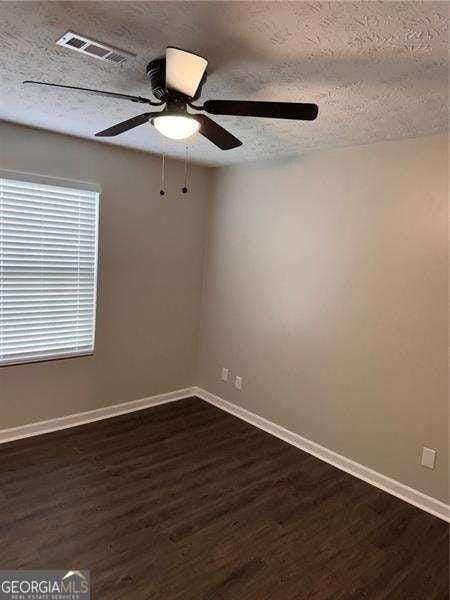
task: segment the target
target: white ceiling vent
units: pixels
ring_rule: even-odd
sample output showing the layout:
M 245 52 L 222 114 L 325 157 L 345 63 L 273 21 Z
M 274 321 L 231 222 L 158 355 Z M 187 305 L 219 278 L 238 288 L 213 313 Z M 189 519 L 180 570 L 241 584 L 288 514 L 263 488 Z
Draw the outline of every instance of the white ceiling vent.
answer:
M 70 31 L 66 32 L 56 43 L 61 46 L 65 47 L 98 59 L 118 64 L 124 63 L 130 58 L 135 57 L 135 54 L 121 50 Z

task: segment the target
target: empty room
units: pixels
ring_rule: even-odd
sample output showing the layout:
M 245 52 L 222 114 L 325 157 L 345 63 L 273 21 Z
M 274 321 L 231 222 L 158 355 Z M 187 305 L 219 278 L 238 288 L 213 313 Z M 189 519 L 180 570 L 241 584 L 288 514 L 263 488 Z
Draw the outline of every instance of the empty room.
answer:
M 448 178 L 449 2 L 413 1 L 10 1 L 0 1 L 0 600 L 449 600 L 450 459 L 448 372 L 449 291 Z

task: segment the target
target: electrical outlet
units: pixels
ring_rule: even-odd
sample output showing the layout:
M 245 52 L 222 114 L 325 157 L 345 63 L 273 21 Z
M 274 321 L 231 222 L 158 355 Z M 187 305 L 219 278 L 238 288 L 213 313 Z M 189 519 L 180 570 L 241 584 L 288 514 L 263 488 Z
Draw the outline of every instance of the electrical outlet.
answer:
M 229 381 L 228 380 L 229 374 L 229 369 L 225 368 L 222 368 L 221 375 L 221 380 L 225 382 Z
M 236 376 L 235 379 L 235 388 L 239 390 L 242 390 L 242 381 L 243 383 L 242 377 L 238 376 Z
M 436 454 L 436 450 L 425 447 L 423 447 L 422 452 L 421 465 L 428 468 L 433 469 L 435 468 Z

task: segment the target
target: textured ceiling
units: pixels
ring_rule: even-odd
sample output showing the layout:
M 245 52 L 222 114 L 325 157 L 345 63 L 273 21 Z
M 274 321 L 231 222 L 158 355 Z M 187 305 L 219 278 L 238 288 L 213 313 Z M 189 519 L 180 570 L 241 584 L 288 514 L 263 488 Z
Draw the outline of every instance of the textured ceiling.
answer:
M 161 54 L 167 45 L 174 45 L 202 54 L 209 59 L 209 76 L 202 98 L 252 99 L 317 102 L 321 108 L 316 122 L 299 122 L 248 118 L 214 117 L 245 142 L 240 149 L 221 152 L 200 136 L 189 142 L 193 160 L 212 165 L 296 155 L 319 149 L 437 133 L 448 128 L 448 2 L 336 2 L 225 2 L 117 2 L 113 1 L 39 2 L 0 2 L 1 89 L 0 118 L 7 120 L 90 138 L 99 130 L 144 111 L 139 105 L 118 100 L 20 85 L 23 79 L 32 79 L 97 88 L 152 97 L 145 77 L 147 61 Z M 123 66 L 111 65 L 55 45 L 54 41 L 69 29 L 132 52 L 138 56 Z M 150 126 L 143 126 L 115 139 L 114 143 L 153 152 L 183 156 L 184 143 L 165 140 Z

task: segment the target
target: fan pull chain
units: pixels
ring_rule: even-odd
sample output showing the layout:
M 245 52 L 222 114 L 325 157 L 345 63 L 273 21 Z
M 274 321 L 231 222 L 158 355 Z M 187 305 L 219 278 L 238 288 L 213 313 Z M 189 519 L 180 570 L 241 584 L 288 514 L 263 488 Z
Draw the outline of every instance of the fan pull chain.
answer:
M 189 163 L 188 148 L 186 145 L 185 150 L 185 159 L 184 180 L 184 185 L 181 190 L 184 195 L 188 192 L 188 187 L 189 167 Z
M 164 196 L 165 194 L 165 154 L 162 155 L 161 172 L 161 184 L 160 195 Z

